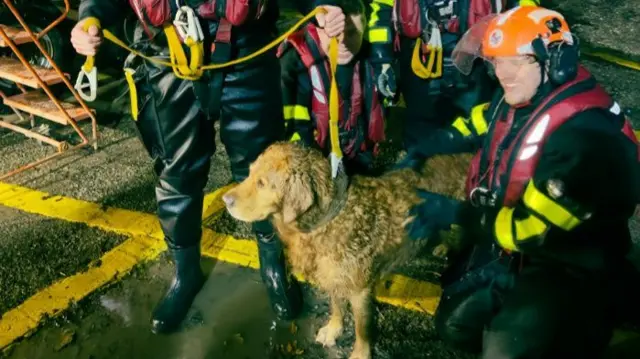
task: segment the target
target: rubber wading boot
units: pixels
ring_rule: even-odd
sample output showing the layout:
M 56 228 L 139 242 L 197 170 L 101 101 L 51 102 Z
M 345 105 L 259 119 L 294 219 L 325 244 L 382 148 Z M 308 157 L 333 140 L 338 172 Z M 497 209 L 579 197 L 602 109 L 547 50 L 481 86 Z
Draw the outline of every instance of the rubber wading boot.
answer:
M 178 249 L 168 249 L 175 263 L 175 274 L 171 286 L 154 310 L 152 318 L 152 332 L 156 334 L 172 332 L 177 329 L 189 310 L 195 297 L 204 284 L 205 279 L 200 266 L 200 244 L 190 247 Z
M 302 306 L 302 295 L 300 286 L 296 279 L 288 274 L 285 263 L 283 250 L 280 239 L 274 234 L 266 235 L 257 231 L 257 239 L 259 255 L 261 277 L 266 287 L 272 308 L 278 319 L 283 320 L 293 320 L 299 313 Z

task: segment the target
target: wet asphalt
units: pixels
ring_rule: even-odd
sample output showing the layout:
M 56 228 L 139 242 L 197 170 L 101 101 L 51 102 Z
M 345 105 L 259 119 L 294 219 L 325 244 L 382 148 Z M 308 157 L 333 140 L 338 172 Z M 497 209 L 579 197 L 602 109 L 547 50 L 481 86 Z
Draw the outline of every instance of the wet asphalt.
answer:
M 301 319 L 291 323 L 274 323 L 259 276 L 256 271 L 206 259 L 202 262 L 210 278 L 196 301 L 182 334 L 156 337 L 149 333 L 148 324 L 153 305 L 169 284 L 171 267 L 166 256 L 141 266 L 123 280 L 88 297 L 57 318 L 48 320 L 37 333 L 5 351 L 1 356 L 9 358 L 242 358 L 346 358 L 353 339 L 351 322 L 337 350 L 325 350 L 312 342 L 316 332 L 326 318 L 327 305 L 322 295 L 305 286 L 306 308 Z M 128 104 L 122 96 L 122 85 L 99 97 L 109 106 L 108 111 L 100 112 L 100 151 L 82 150 L 12 178 L 8 181 L 39 190 L 100 203 L 104 205 L 151 213 L 155 212 L 154 187 L 155 180 L 149 158 L 137 138 L 134 122 L 127 116 Z M 78 271 L 127 238 L 84 226 L 41 217 L 0 206 L 0 315 L 51 283 Z M 571 1 L 558 5 L 579 22 L 576 31 L 585 42 L 635 56 L 640 54 L 637 19 L 640 8 L 638 1 L 609 1 L 606 6 L 598 1 Z M 379 304 L 377 311 L 378 340 L 375 349 L 376 358 L 467 358 L 465 354 L 449 349 L 436 338 L 430 316 Z M 637 100 L 640 89 L 640 72 L 601 62 L 584 60 L 585 64 L 623 106 L 630 109 L 636 128 L 640 128 L 640 105 Z M 0 129 L 0 174 L 53 152 L 52 148 Z M 224 149 L 218 140 L 218 152 L 213 156 L 207 192 L 229 183 L 230 174 Z M 216 222 L 207 224 L 214 230 L 244 238 L 252 237 L 248 227 L 223 215 Z M 426 261 L 404 265 L 401 272 L 426 280 L 437 264 Z M 640 341 L 630 341 L 631 353 L 627 358 L 640 358 Z M 640 220 L 635 219 L 630 223 L 636 243 L 640 241 Z M 69 136 L 68 130 L 50 126 L 60 137 Z M 633 256 L 640 264 L 640 251 L 636 245 Z M 89 126 L 85 123 L 81 127 L 89 134 Z M 591 30 L 596 23 L 600 31 Z

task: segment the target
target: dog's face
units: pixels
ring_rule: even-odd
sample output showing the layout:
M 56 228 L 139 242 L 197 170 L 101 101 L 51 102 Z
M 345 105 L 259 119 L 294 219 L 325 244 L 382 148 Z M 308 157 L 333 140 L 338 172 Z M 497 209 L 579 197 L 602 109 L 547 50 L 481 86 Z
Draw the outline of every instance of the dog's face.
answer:
M 280 215 L 284 223 L 290 223 L 312 206 L 314 202 L 314 193 L 310 173 L 312 165 L 308 150 L 302 149 L 299 145 L 288 143 L 278 143 L 272 145 L 263 152 L 250 167 L 250 172 L 248 177 L 234 188 L 230 190 L 223 196 L 223 200 L 229 213 L 236 219 L 247 222 L 252 222 L 266 219 L 273 215 Z

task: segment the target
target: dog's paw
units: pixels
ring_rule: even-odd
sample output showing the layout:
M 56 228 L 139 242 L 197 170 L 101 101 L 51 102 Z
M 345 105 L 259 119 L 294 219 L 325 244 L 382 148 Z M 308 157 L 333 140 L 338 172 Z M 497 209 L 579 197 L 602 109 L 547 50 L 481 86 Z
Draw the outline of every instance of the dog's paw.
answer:
M 316 342 L 320 343 L 325 347 L 332 347 L 336 345 L 336 339 L 342 334 L 343 328 L 341 325 L 335 325 L 330 323 L 319 329 L 316 338 Z
M 371 359 L 371 349 L 369 344 L 363 344 L 359 345 L 359 343 L 355 343 L 353 351 L 350 356 L 349 359 Z
M 436 246 L 432 252 L 432 254 L 436 257 L 443 258 L 443 259 L 447 257 L 449 251 L 449 247 L 448 246 L 444 244 L 439 244 L 441 245 Z

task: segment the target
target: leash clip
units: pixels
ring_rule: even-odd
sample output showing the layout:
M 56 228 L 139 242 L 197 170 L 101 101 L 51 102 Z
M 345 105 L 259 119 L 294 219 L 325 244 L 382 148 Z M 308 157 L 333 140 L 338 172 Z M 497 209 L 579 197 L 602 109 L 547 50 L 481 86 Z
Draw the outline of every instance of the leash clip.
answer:
M 470 203 L 475 207 L 495 207 L 497 202 L 497 195 L 486 188 L 482 187 L 476 187 L 471 190 L 469 197 Z
M 186 42 L 188 38 L 195 42 L 202 42 L 204 38 L 203 32 L 199 22 L 195 13 L 193 9 L 187 6 L 181 6 L 178 10 L 175 17 L 173 23 L 177 30 L 179 34 Z

